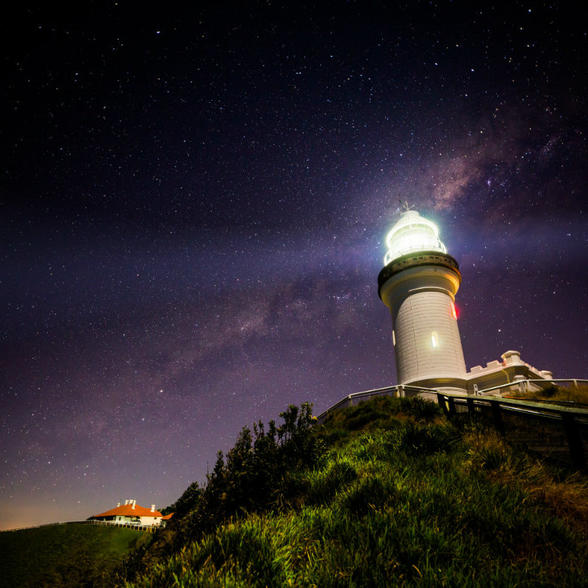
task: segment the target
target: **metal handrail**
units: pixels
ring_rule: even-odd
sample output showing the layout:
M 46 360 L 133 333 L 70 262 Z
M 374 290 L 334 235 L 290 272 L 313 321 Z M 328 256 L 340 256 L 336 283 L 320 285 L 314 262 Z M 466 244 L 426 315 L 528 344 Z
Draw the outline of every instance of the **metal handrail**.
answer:
M 393 386 L 389 387 L 385 387 L 349 394 L 317 416 L 317 420 L 320 422 L 330 413 L 337 410 L 337 409 L 346 405 L 355 398 L 367 397 L 372 396 L 385 395 L 398 390 L 398 386 Z
M 561 422 L 567 438 L 570 456 L 574 465 L 582 469 L 586 468 L 586 460 L 581 431 L 588 429 L 588 409 L 572 407 L 547 405 L 527 400 L 507 399 L 489 394 L 494 391 L 514 386 L 525 387 L 530 383 L 572 383 L 577 387 L 579 383 L 588 384 L 587 379 L 525 379 L 480 390 L 475 389 L 475 394 L 455 392 L 444 392 L 434 389 L 412 386 L 396 385 L 349 394 L 318 416 L 317 421 L 321 424 L 329 414 L 358 400 L 383 395 L 404 396 L 406 391 L 436 393 L 438 403 L 447 417 L 456 413 L 456 404 L 466 405 L 470 415 L 475 414 L 476 406 L 490 408 L 497 428 L 501 433 L 505 433 L 502 417 L 502 411 L 512 412 L 528 418 L 536 418 Z
M 484 396 L 484 400 L 493 401 L 498 400 L 505 406 L 511 406 L 513 411 L 524 412 L 523 404 L 530 410 L 538 409 L 555 414 L 563 412 L 575 412 L 580 416 L 588 415 L 588 411 L 584 409 L 562 407 L 551 408 L 541 404 L 528 401 L 520 401 L 512 399 L 506 400 L 501 397 L 491 398 L 490 393 L 494 391 L 515 386 L 525 386 L 529 383 L 573 383 L 577 387 L 578 383 L 588 384 L 588 379 L 561 379 L 527 379 L 499 385 L 476 391 L 474 395 L 466 393 L 452 392 L 441 392 L 437 389 L 407 385 L 397 385 L 367 390 L 349 394 L 317 416 L 317 421 L 322 422 L 332 412 L 353 403 L 353 400 L 383 395 L 397 394 L 402 395 L 404 391 L 415 392 L 426 392 L 440 394 L 457 400 L 471 398 L 479 399 Z
M 341 407 L 343 407 L 350 403 L 355 399 L 366 398 L 384 395 L 388 395 L 393 392 L 402 394 L 403 391 L 426 392 L 436 393 L 437 390 L 419 386 L 401 385 L 396 385 L 392 386 L 367 390 L 349 394 L 317 416 L 317 421 L 322 422 L 327 415 Z
M 452 394 L 437 392 L 438 403 L 445 415 L 449 418 L 456 413 L 456 404 L 467 405 L 468 412 L 472 417 L 475 413 L 476 406 L 480 408 L 491 408 L 495 426 L 500 433 L 504 435 L 505 431 L 502 415 L 503 411 L 514 413 L 522 416 L 554 421 L 561 423 L 567 439 L 569 452 L 573 464 L 580 469 L 586 468 L 586 458 L 581 430 L 588 430 L 588 409 L 548 406 L 542 403 L 488 396 L 482 397 L 463 394 Z
M 570 413 L 584 418 L 588 418 L 588 409 L 584 408 L 564 406 L 546 405 L 544 403 L 531 401 L 522 399 L 507 399 L 500 397 L 494 397 L 488 396 L 480 397 L 464 394 L 449 393 L 437 391 L 437 395 L 447 399 L 451 398 L 456 403 L 465 405 L 473 401 L 474 405 L 495 404 L 507 407 L 511 407 L 519 411 L 526 408 L 534 412 L 540 412 L 557 414 L 566 413 Z
M 479 396 L 487 394 L 492 391 L 504 388 L 515 386 L 519 386 L 525 383 L 542 383 L 544 384 L 549 382 L 553 383 L 564 382 L 573 383 L 577 387 L 578 383 L 588 384 L 588 379 L 525 379 L 523 380 L 517 380 L 512 382 L 491 387 L 480 390 L 479 389 L 475 395 Z

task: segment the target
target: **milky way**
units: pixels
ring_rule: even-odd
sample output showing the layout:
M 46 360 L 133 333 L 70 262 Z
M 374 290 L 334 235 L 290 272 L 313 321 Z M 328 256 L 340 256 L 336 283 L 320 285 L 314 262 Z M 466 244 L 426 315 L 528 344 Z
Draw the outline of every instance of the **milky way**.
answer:
M 588 237 L 586 175 L 586 26 L 573 11 L 554 4 L 512 2 L 504 11 L 461 2 L 403 3 L 380 9 L 346 3 L 328 13 L 297 3 L 296 10 L 254 3 L 190 13 L 136 13 L 115 3 L 96 3 L 68 14 L 32 5 L 22 10 L 3 40 L 5 74 L 2 132 L 2 410 L 0 416 L 0 528 L 85 518 L 128 498 L 162 507 L 174 501 L 192 480 L 204 481 L 218 450 L 228 450 L 242 426 L 275 417 L 291 403 L 313 402 L 317 413 L 349 393 L 396 383 L 389 316 L 377 295 L 377 277 L 384 255 L 383 238 L 405 200 L 441 227 L 441 237 L 462 268 L 463 284 L 457 298 L 467 367 L 495 359 L 507 349 L 520 349 L 525 360 L 560 377 L 587 377 Z

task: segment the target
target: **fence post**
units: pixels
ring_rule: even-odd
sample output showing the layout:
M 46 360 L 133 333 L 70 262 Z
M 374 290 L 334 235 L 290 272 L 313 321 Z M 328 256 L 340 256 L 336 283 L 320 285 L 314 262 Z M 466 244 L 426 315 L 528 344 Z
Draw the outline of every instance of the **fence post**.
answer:
M 452 396 L 448 396 L 447 399 L 449 411 L 450 416 L 451 415 L 455 414 L 455 404 L 454 399 Z
M 469 397 L 465 400 L 467 401 L 468 413 L 470 417 L 474 416 L 475 412 L 475 410 L 473 398 Z
M 562 413 L 562 420 L 568 443 L 569 450 L 572 462 L 574 466 L 580 469 L 584 469 L 586 467 L 586 463 L 582 439 L 580 431 L 575 421 L 573 414 L 566 413 Z
M 494 423 L 496 428 L 501 435 L 505 435 L 504 425 L 501 413 L 501 408 L 499 402 L 492 401 L 491 404 Z
M 437 395 L 438 403 L 443 412 L 445 416 L 449 417 L 449 413 L 447 407 L 444 396 L 440 393 L 438 391 Z

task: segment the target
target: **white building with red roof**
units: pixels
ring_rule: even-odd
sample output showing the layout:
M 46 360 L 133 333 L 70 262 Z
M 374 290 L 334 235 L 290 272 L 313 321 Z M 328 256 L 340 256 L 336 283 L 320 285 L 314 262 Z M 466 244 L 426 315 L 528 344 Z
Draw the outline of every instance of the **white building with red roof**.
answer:
M 92 520 L 97 520 L 113 524 L 145 526 L 158 526 L 172 517 L 172 514 L 163 516 L 162 513 L 155 509 L 155 505 L 151 505 L 151 509 L 138 505 L 134 499 L 127 499 L 124 504 L 119 503 L 116 507 L 102 513 L 88 517 Z

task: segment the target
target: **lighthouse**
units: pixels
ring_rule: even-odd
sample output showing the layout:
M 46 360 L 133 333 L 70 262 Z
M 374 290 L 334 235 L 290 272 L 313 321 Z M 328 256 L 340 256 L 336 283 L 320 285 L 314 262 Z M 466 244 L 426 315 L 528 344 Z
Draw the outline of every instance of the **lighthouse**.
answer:
M 395 352 L 398 384 L 431 388 L 464 391 L 467 387 L 466 369 L 457 320 L 455 297 L 461 282 L 461 276 L 457 261 L 449 254 L 440 239 L 437 226 L 414 210 L 406 210 L 386 236 L 387 251 L 384 261 L 385 265 L 378 275 L 378 290 L 380 298 L 389 309 L 392 316 L 392 340 Z
M 348 395 L 318 416 L 318 420 L 321 424 L 331 412 L 366 400 L 380 394 L 409 395 L 417 394 L 422 398 L 434 400 L 436 391 L 446 394 L 498 395 L 539 391 L 555 381 L 550 370 L 540 370 L 522 360 L 520 352 L 512 349 L 504 352 L 499 360 L 488 361 L 485 366 L 475 365 L 467 372 L 458 326 L 455 300 L 462 278 L 457 261 L 450 255 L 440 239 L 437 226 L 414 210 L 405 210 L 386 237 L 387 252 L 378 279 L 378 292 L 381 299 L 389 309 L 392 317 L 392 341 L 395 353 L 398 385 L 378 388 Z M 414 386 L 418 390 L 405 390 L 401 386 Z

